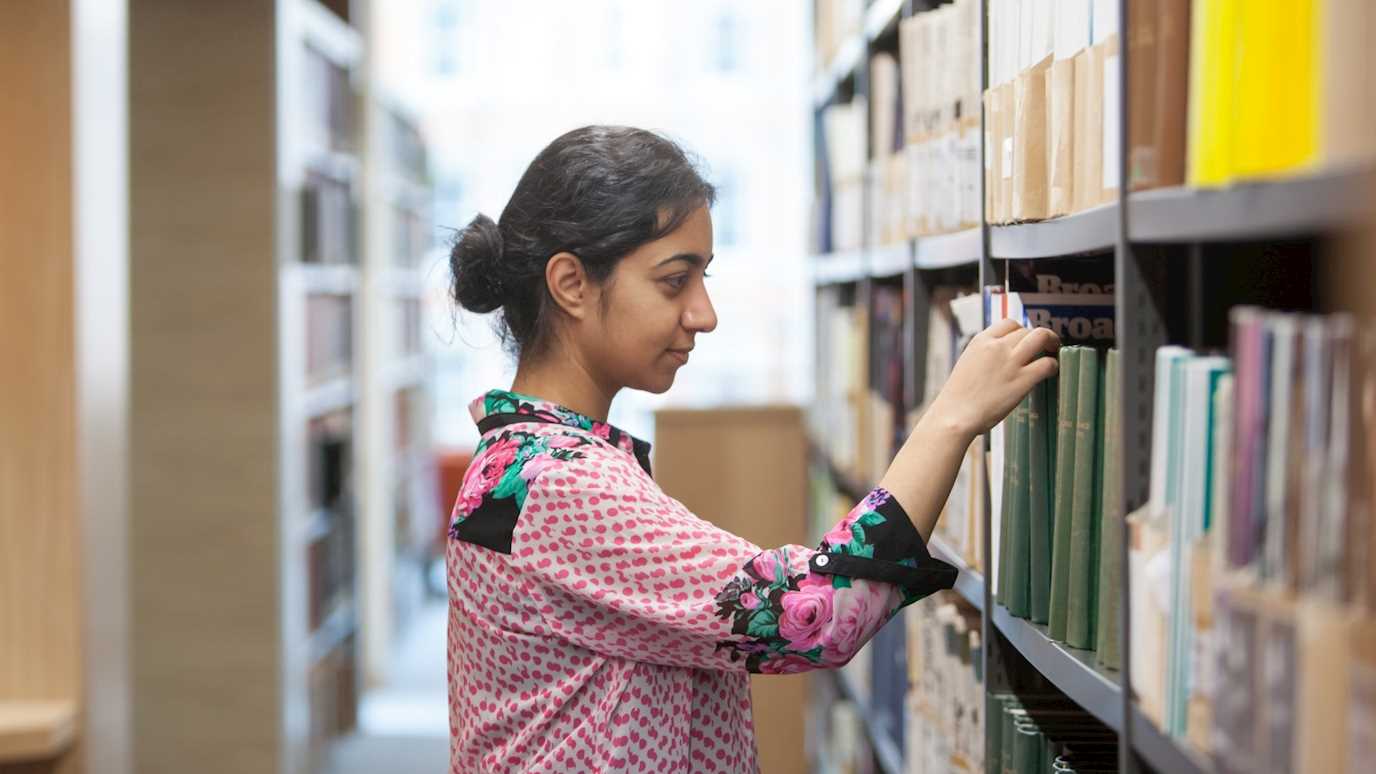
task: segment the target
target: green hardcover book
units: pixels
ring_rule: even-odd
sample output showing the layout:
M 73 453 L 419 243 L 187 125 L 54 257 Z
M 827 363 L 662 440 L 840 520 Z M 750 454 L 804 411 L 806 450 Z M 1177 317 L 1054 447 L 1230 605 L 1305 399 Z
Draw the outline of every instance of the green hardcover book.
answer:
M 1017 698 L 1010 694 L 989 693 L 987 698 L 986 705 L 987 736 L 985 753 L 986 759 L 986 774 L 1001 774 L 1004 769 L 1004 748 L 1002 731 L 1006 722 L 1012 723 L 1006 716 L 1005 710 L 1017 705 Z
M 1100 381 L 1099 352 L 1087 347 L 1080 356 L 1076 418 L 1075 451 L 1075 478 L 1072 497 L 1072 515 L 1067 606 L 1066 643 L 1074 648 L 1093 649 L 1095 632 L 1094 586 L 1098 582 L 1094 558 L 1097 553 L 1096 522 L 1097 461 L 1100 457 L 1098 425 Z
M 1012 615 L 1025 618 L 1029 615 L 1029 560 L 1030 556 L 1029 539 L 1029 498 L 1027 462 L 1029 458 L 1029 423 L 1031 400 L 1030 394 L 1023 399 L 1015 413 L 1013 426 L 1014 444 L 1006 458 L 1004 476 L 1012 479 L 1010 490 L 1012 497 L 1012 507 L 1010 519 L 1010 538 L 1006 543 L 1009 554 L 1008 594 L 1004 604 Z
M 1065 641 L 1067 595 L 1069 579 L 1071 508 L 1075 467 L 1074 446 L 1080 346 L 1064 346 L 1059 353 L 1057 438 L 1056 445 L 1053 514 L 1052 568 L 1048 623 L 1049 635 L 1059 641 Z
M 1110 349 L 1107 354 L 1105 393 L 1102 401 L 1105 405 L 1103 432 L 1105 437 L 1104 466 L 1102 493 L 1098 589 L 1097 644 L 1097 660 L 1101 666 L 1115 670 L 1120 668 L 1121 631 L 1119 626 L 1122 580 L 1122 545 L 1124 526 L 1123 502 L 1119 478 L 1122 456 L 1122 416 L 1118 396 L 1118 387 L 1121 377 L 1118 349 Z
M 1006 605 L 1009 597 L 1010 559 L 1011 526 L 1013 502 L 1009 460 L 1015 442 L 1015 418 L 1020 408 L 1016 407 L 1002 422 L 1003 469 L 1001 477 L 1001 488 L 1000 527 L 996 536 L 997 558 L 997 576 L 995 586 L 995 596 L 1000 604 Z
M 1041 765 L 1044 743 L 1044 739 L 1039 729 L 1034 724 L 1017 724 L 1014 729 L 1013 746 L 1013 753 L 1014 771 L 1020 774 L 1038 774 L 1042 772 Z
M 1057 412 L 1057 385 L 1054 378 L 1037 384 L 1032 393 L 1033 400 L 1029 421 L 1029 495 L 1030 608 L 1029 620 L 1043 625 L 1048 622 L 1052 556 L 1052 498 Z

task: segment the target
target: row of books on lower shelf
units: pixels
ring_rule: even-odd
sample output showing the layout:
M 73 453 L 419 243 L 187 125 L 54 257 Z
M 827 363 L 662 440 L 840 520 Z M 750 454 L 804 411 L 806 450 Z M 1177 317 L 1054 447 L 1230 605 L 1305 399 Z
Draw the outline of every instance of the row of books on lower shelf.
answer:
M 1115 734 L 1064 697 L 1056 694 L 1021 695 L 1014 693 L 994 693 L 989 696 L 989 759 L 985 770 L 1031 774 L 1105 774 L 1118 771 L 1118 741 Z
M 1059 376 L 1038 387 L 1009 417 L 991 455 L 1002 498 L 995 523 L 993 589 L 1008 613 L 1045 625 L 1049 636 L 1072 647 L 1092 650 L 1100 668 L 1121 668 L 1120 587 L 1127 574 L 1133 652 L 1131 681 L 1141 713 L 1171 738 L 1213 760 L 1219 771 L 1354 771 L 1372 742 L 1369 718 L 1376 709 L 1376 569 L 1376 532 L 1370 520 L 1376 477 L 1367 441 L 1376 430 L 1376 331 L 1345 316 L 1310 316 L 1239 307 L 1232 311 L 1231 356 L 1164 346 L 1156 354 L 1149 501 L 1124 518 L 1114 468 L 1123 458 L 1116 349 L 1063 347 Z M 1128 565 L 1122 567 L 1123 539 L 1128 541 Z
M 1243 307 L 1232 310 L 1230 357 L 1165 346 L 1156 355 L 1150 501 L 1128 517 L 1131 628 L 1133 636 L 1132 681 L 1144 714 L 1169 734 L 1212 756 L 1220 771 L 1356 771 L 1369 756 L 1376 728 L 1369 721 L 1376 709 L 1376 568 L 1376 535 L 1371 514 L 1376 476 L 1369 441 L 1376 429 L 1376 329 L 1345 316 L 1300 315 Z
M 1118 740 L 1113 732 L 1042 680 L 1017 680 L 1029 688 L 1015 692 L 985 680 L 979 612 L 955 594 L 944 592 L 917 602 L 906 611 L 908 684 L 904 772 L 910 774 L 995 771 L 1022 774 L 1117 771 Z

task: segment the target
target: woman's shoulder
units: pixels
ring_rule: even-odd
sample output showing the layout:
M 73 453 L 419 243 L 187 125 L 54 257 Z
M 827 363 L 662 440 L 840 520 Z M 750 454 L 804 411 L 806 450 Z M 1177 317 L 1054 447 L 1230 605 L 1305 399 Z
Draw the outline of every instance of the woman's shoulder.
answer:
M 531 422 L 508 426 L 488 433 L 480 442 L 465 477 L 456 510 L 456 516 L 474 510 L 486 499 L 512 498 L 519 510 L 531 489 L 558 474 L 560 481 L 579 479 L 596 470 L 624 464 L 623 453 L 590 431 L 564 425 Z
M 635 464 L 627 454 L 590 431 L 572 427 L 545 423 L 520 423 L 494 430 L 483 437 L 465 475 L 450 521 L 450 538 L 477 543 L 509 553 L 512 533 L 532 494 L 543 491 L 549 497 L 565 497 L 625 490 L 634 479 Z

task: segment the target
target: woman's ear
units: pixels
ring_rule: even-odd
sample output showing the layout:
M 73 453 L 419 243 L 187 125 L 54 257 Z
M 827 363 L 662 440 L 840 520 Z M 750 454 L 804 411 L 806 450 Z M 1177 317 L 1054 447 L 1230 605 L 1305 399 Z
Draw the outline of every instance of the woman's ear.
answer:
M 571 252 L 564 251 L 556 254 L 547 261 L 545 271 L 546 283 L 554 302 L 569 315 L 580 320 L 587 316 L 590 306 L 592 287 L 581 260 Z

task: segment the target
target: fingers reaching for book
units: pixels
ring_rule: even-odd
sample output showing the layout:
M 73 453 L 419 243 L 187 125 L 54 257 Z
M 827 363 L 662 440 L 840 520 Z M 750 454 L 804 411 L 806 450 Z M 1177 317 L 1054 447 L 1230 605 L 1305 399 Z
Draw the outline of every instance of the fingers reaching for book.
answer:
M 1060 337 L 1049 328 L 1038 327 L 1032 329 L 1015 344 L 1013 356 L 1020 364 L 1028 364 L 1040 357 L 1047 354 L 1054 354 L 1060 349 Z

